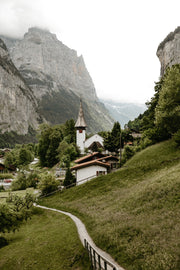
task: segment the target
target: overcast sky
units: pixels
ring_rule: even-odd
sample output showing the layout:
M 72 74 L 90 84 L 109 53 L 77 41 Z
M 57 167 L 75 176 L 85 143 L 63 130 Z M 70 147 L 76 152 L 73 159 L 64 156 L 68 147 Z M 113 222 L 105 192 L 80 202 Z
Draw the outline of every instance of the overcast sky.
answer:
M 0 0 L 0 34 L 16 37 L 22 37 L 29 27 L 36 26 L 46 28 L 57 35 L 58 39 L 71 48 L 83 55 L 87 68 L 94 82 L 98 97 L 103 98 L 111 98 L 112 100 L 137 102 L 144 103 L 152 97 L 154 93 L 154 82 L 158 81 L 160 73 L 160 64 L 156 55 L 156 51 L 159 44 L 163 39 L 179 25 L 180 13 L 180 0 L 85 0 Z

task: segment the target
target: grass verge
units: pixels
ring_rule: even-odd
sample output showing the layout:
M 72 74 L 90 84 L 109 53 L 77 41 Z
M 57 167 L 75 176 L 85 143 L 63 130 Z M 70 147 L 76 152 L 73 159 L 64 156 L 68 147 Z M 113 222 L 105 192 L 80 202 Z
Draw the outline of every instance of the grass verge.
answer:
M 15 233 L 10 233 L 5 235 L 9 242 L 9 245 L 0 249 L 0 270 L 13 270 L 17 269 L 19 270 L 32 269 L 45 270 L 49 269 L 53 270 L 70 269 L 90 269 L 88 257 L 80 241 L 74 224 L 69 218 L 61 214 L 35 208 L 34 211 L 35 213 L 31 219 L 21 227 L 19 231 Z

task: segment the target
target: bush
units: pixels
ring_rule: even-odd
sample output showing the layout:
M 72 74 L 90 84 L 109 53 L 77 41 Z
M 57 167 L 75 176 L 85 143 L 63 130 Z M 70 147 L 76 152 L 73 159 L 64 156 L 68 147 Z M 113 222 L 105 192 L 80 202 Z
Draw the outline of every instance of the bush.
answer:
M 66 173 L 63 185 L 66 187 L 71 185 L 76 182 L 76 178 L 75 177 L 71 172 L 70 168 L 68 168 L 66 172 Z
M 0 225 L 1 223 L 0 229 L 0 233 L 3 233 L 17 230 L 23 221 L 28 219 L 29 218 L 31 214 L 31 210 L 30 209 L 32 206 L 34 201 L 34 197 L 30 194 L 26 194 L 25 197 L 18 197 L 20 196 L 10 194 L 8 198 L 7 199 L 8 205 L 6 204 L 0 204 Z M 1 245 L 5 243 L 3 239 Z
M 1 185 L 0 188 L 0 192 L 4 192 L 5 190 L 3 185 Z
M 180 129 L 174 134 L 173 138 L 175 142 L 179 147 L 180 145 Z
M 13 181 L 11 185 L 11 189 L 14 191 L 19 190 L 25 190 L 27 188 L 26 177 L 24 173 L 19 173 L 19 174 L 16 180 Z
M 41 195 L 47 195 L 47 194 L 52 192 L 58 189 L 58 185 L 59 185 L 57 181 L 53 175 L 49 174 L 43 174 L 42 176 L 41 174 L 39 185 L 38 183 L 38 187 L 41 191 Z
M 4 246 L 8 245 L 8 242 L 4 237 L 0 237 L 0 248 L 4 247 Z
M 2 173 L 1 175 L 0 173 L 0 179 L 12 179 L 13 177 L 13 175 L 11 174 L 6 173 Z
M 40 178 L 38 173 L 37 172 L 33 172 L 31 173 L 27 176 L 26 185 L 27 187 L 31 187 L 36 188 L 39 181 L 39 177 Z
M 123 157 L 122 163 L 124 163 L 133 156 L 135 152 L 132 146 L 125 146 L 124 149 L 122 159 Z

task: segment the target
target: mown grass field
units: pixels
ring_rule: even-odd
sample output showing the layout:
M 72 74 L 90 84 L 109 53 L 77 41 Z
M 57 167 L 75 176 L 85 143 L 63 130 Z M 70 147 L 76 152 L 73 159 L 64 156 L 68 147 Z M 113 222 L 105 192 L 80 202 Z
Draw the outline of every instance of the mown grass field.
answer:
M 105 176 L 99 177 L 85 184 L 62 192 L 50 197 L 42 199 L 40 203 L 47 206 L 63 210 L 69 211 L 79 216 L 86 226 L 91 236 L 97 245 L 112 255 L 116 261 L 126 269 L 131 270 L 152 270 L 176 270 L 180 269 L 180 201 L 180 149 L 171 141 L 167 141 L 150 147 L 138 153 L 130 160 L 118 171 L 112 174 Z
M 34 194 L 35 192 L 34 188 L 27 188 L 26 190 L 22 190 L 14 191 L 9 190 L 2 192 L 0 192 L 0 203 L 6 203 L 6 198 L 8 198 L 9 194 L 9 193 L 14 194 L 15 194 L 21 197 L 21 196 L 25 196 L 27 194 L 25 193 Z
M 35 214 L 32 217 L 32 219 L 27 221 L 24 225 L 20 227 L 19 232 L 11 233 L 5 235 L 10 244 L 0 249 L 0 270 L 23 270 L 27 269 L 40 270 L 57 270 L 80 269 L 78 270 L 90 269 L 90 265 L 88 260 L 88 256 L 79 239 L 74 223 L 67 217 L 58 213 L 35 208 L 34 210 Z

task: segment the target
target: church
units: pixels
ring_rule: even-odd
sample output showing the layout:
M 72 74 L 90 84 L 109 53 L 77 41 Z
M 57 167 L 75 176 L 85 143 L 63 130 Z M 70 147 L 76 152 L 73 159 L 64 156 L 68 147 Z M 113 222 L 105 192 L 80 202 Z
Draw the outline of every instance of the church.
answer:
M 86 131 L 87 125 L 85 121 L 84 116 L 82 104 L 82 102 L 80 99 L 80 106 L 78 118 L 75 125 L 76 131 L 76 145 L 79 147 L 81 155 L 84 155 L 85 153 L 85 149 L 89 149 L 89 153 L 93 147 L 93 146 L 95 143 L 98 148 L 103 148 L 103 140 L 104 140 L 100 135 L 96 134 L 87 139 L 86 138 Z
M 99 148 L 103 148 L 103 139 L 100 135 L 96 134 L 92 136 L 86 140 L 86 129 L 87 125 L 85 121 L 84 116 L 82 105 L 82 101 L 80 101 L 80 106 L 78 118 L 75 125 L 76 129 L 76 143 L 80 150 L 82 157 L 76 160 L 75 161 L 76 165 L 71 168 L 72 171 L 75 171 L 76 175 L 76 184 L 79 185 L 84 183 L 100 175 L 104 175 L 117 168 L 119 159 L 118 158 L 111 155 L 106 155 L 102 153 L 98 152 L 92 152 L 91 149 L 94 143 Z M 88 155 L 84 156 L 86 148 L 90 152 Z

